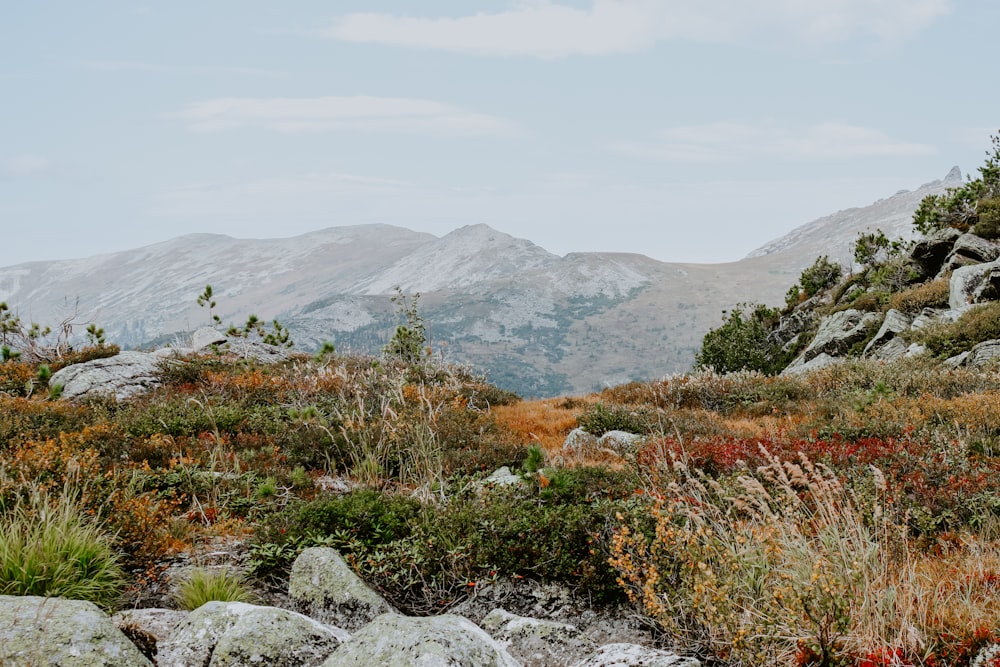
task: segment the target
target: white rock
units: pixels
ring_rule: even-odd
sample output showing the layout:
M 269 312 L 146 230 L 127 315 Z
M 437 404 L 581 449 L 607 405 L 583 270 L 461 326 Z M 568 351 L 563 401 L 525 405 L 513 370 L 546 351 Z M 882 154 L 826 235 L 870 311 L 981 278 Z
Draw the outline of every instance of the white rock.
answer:
M 304 550 L 293 563 L 289 581 L 289 595 L 300 611 L 323 622 L 351 630 L 359 628 L 381 614 L 394 611 L 388 603 L 355 574 L 335 549 L 324 547 L 312 547 Z

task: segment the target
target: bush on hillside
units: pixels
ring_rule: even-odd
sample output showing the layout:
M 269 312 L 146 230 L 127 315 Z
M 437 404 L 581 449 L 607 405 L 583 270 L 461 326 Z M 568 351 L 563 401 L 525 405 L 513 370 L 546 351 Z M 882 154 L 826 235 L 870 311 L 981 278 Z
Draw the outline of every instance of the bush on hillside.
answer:
M 696 366 L 701 369 L 713 369 L 720 373 L 750 370 L 773 375 L 783 369 L 787 361 L 778 342 L 770 340 L 769 333 L 778 316 L 778 312 L 762 304 L 741 304 L 729 312 L 722 326 L 708 332 L 703 338 L 701 350 L 696 354 Z
M 913 224 L 918 231 L 925 234 L 948 227 L 952 227 L 966 232 L 979 223 L 980 207 L 984 201 L 995 201 L 1000 195 L 1000 133 L 991 137 L 992 149 L 987 152 L 987 158 L 983 166 L 979 167 L 979 176 L 958 187 L 949 188 L 943 195 L 929 195 L 923 199 L 914 215 Z M 987 218 L 983 231 L 987 231 L 995 218 L 995 205 L 991 203 L 986 206 Z
M 940 358 L 947 358 L 972 349 L 977 343 L 1000 338 L 1000 302 L 991 302 L 976 306 L 965 312 L 954 322 L 939 322 L 908 333 L 908 341 L 923 343 L 932 354 Z

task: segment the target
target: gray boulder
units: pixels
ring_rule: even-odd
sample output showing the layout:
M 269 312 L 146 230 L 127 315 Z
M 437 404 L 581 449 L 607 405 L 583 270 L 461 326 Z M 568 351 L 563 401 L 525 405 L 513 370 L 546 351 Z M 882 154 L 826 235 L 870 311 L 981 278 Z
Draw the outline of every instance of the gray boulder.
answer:
M 962 267 L 955 270 L 951 277 L 949 285 L 949 305 L 951 309 L 960 311 L 966 309 L 972 304 L 977 302 L 977 292 L 988 279 L 992 280 L 991 276 L 995 270 L 1000 269 L 1000 261 Z
M 382 667 L 518 667 L 518 662 L 498 643 L 483 630 L 465 618 L 449 614 L 424 618 L 407 617 L 396 614 L 385 614 L 378 617 L 359 631 L 330 655 L 322 667 L 369 667 L 376 664 Z
M 700 667 L 701 663 L 696 659 L 682 657 L 670 652 L 627 643 L 616 643 L 602 646 L 592 655 L 580 662 L 576 663 L 573 667 Z
M 598 446 L 603 449 L 609 450 L 619 455 L 624 455 L 635 454 L 644 438 L 640 435 L 618 430 L 613 430 L 606 433 L 598 439 Z
M 168 639 L 177 625 L 187 617 L 188 612 L 184 611 L 154 608 L 133 609 L 120 612 L 112 616 L 112 621 L 132 643 L 136 645 L 147 658 L 154 660 L 160 644 Z
M 191 336 L 190 350 L 199 351 L 211 346 L 226 343 L 227 341 L 227 336 L 211 327 L 202 327 L 194 332 Z
M 522 485 L 523 480 L 521 476 L 512 473 L 509 467 L 503 466 L 495 471 L 479 483 L 481 488 L 496 488 Z
M 253 339 L 236 336 L 227 336 L 222 350 L 243 359 L 247 359 L 266 364 L 272 364 L 281 362 L 290 358 L 290 351 L 286 348 L 264 343 Z
M 987 340 L 976 345 L 969 351 L 968 356 L 964 361 L 964 365 L 975 368 L 982 368 L 995 363 L 1000 359 L 1000 340 Z
M 152 663 L 145 657 L 98 607 L 86 601 L 28 596 L 0 596 L 0 665 L 80 667 L 149 667 Z
M 580 453 L 586 451 L 590 451 L 598 447 L 598 438 L 582 428 L 575 428 L 567 435 L 562 448 L 565 452 Z
M 62 395 L 65 398 L 78 398 L 96 394 L 112 395 L 119 400 L 130 398 L 146 392 L 159 385 L 159 365 L 163 357 L 155 354 L 132 351 L 123 351 L 113 357 L 98 359 L 68 366 L 53 374 L 49 381 L 50 386 L 57 384 L 63 385 Z
M 921 272 L 923 276 L 934 276 L 940 271 L 956 242 L 962 233 L 956 229 L 949 227 L 933 233 L 917 242 L 910 251 L 909 257 L 911 261 Z
M 890 309 L 886 314 L 879 330 L 863 351 L 862 357 L 890 361 L 901 357 L 906 354 L 907 344 L 898 336 L 904 332 L 909 330 L 912 322 L 912 318 L 896 309 Z
M 360 628 L 381 614 L 395 610 L 354 573 L 336 550 L 324 547 L 313 547 L 303 551 L 294 562 L 290 574 L 289 595 L 298 610 L 318 620 L 351 630 Z
M 496 609 L 482 619 L 481 626 L 513 656 L 526 667 L 568 666 L 592 654 L 597 648 L 597 644 L 586 636 L 574 625 L 520 616 L 509 613 L 502 609 Z
M 968 265 L 992 262 L 1000 258 L 1000 243 L 988 240 L 971 233 L 961 235 L 956 241 L 951 251 L 940 270 L 940 275 Z
M 235 667 L 257 664 L 279 667 L 308 667 L 320 665 L 350 635 L 342 630 L 324 625 L 308 617 L 284 609 L 233 602 L 209 602 L 189 614 L 174 630 L 168 639 L 160 644 L 157 656 L 157 664 L 175 667 Z
M 878 322 L 882 316 L 878 313 L 866 312 L 853 309 L 847 309 L 825 317 L 821 320 L 818 331 L 811 342 L 797 359 L 789 367 L 799 368 L 822 354 L 836 357 L 843 355 L 852 345 L 863 340 L 869 331 L 869 327 Z
M 835 357 L 825 353 L 822 353 L 808 361 L 802 361 L 803 357 L 799 357 L 783 370 L 781 374 L 786 376 L 805 373 L 841 363 L 845 362 L 845 358 Z

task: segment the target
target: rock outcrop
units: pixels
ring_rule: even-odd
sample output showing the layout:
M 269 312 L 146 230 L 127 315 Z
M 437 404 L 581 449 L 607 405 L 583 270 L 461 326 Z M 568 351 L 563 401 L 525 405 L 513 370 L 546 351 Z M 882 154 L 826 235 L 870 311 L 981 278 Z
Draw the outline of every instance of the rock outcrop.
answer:
M 592 654 L 597 648 L 597 644 L 587 637 L 574 625 L 520 616 L 509 613 L 502 609 L 496 609 L 482 620 L 481 626 L 513 656 L 526 667 L 562 667 L 576 663 Z
M 62 385 L 62 396 L 69 399 L 98 394 L 111 395 L 120 401 L 146 392 L 159 385 L 160 365 L 164 357 L 160 354 L 131 351 L 124 351 L 112 357 L 97 359 L 65 367 L 52 375 L 49 382 L 50 386 Z
M 350 636 L 345 631 L 325 625 L 305 616 L 284 609 L 233 602 L 209 602 L 191 613 L 174 629 L 169 638 L 158 647 L 157 664 L 175 667 L 239 667 L 256 664 L 278 667 L 313 667 L 318 665 Z
M 0 665 L 20 665 L 64 667 L 148 667 L 152 664 L 126 636 L 114 624 L 109 617 L 93 604 L 85 601 L 29 596 L 0 596 Z
M 933 233 L 915 243 L 909 254 L 909 258 L 914 266 L 915 265 L 924 277 L 932 277 L 938 274 L 952 250 L 956 242 L 963 233 L 953 228 L 949 227 Z
M 382 614 L 394 611 L 391 606 L 354 573 L 335 549 L 322 547 L 313 547 L 303 551 L 293 563 L 289 583 L 289 595 L 298 610 L 320 621 L 350 630 L 358 629 Z
M 886 361 L 890 361 L 904 356 L 907 351 L 907 344 L 899 335 L 909 330 L 912 323 L 912 318 L 906 314 L 896 309 L 891 309 L 887 312 L 878 332 L 865 348 L 862 354 L 863 357 Z
M 378 617 L 360 630 L 332 653 L 322 667 L 369 667 L 376 664 L 385 667 L 411 667 L 415 665 L 442 667 L 518 667 L 518 662 L 497 642 L 482 629 L 464 617 L 447 614 L 434 617 L 418 618 L 389 613 Z
M 818 330 L 812 341 L 795 361 L 786 368 L 786 372 L 800 372 L 821 366 L 816 363 L 809 364 L 822 355 L 826 355 L 830 359 L 838 357 L 847 352 L 851 346 L 864 340 L 873 325 L 880 320 L 881 314 L 849 309 L 835 313 L 822 319 Z M 823 365 L 828 365 L 828 359 L 823 359 Z
M 700 667 L 701 663 L 697 660 L 692 658 L 685 658 L 671 652 L 649 648 L 634 644 L 621 643 L 602 646 L 592 655 L 580 662 L 576 663 L 573 667 L 630 667 L 634 666 L 651 667 Z
M 951 277 L 949 285 L 949 305 L 951 309 L 960 311 L 979 301 L 982 297 L 984 284 L 992 283 L 994 274 L 1000 267 L 1000 260 L 992 262 L 965 266 L 955 270 Z

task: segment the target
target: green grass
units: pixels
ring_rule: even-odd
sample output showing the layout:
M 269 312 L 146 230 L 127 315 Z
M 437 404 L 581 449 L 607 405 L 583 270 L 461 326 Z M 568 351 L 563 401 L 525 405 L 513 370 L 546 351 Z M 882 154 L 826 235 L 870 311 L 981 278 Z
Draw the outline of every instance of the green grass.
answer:
M 32 595 L 87 600 L 105 608 L 110 608 L 123 589 L 124 579 L 117 557 L 110 545 L 110 538 L 80 510 L 73 497 L 65 492 L 56 499 L 37 493 L 27 500 L 17 500 L 0 508 L 0 595 Z
M 202 568 L 196 568 L 191 573 L 188 578 L 181 582 L 174 596 L 174 600 L 178 607 L 184 610 L 192 611 L 211 601 L 232 602 L 252 602 L 256 599 L 241 576 L 226 569 L 213 570 Z

